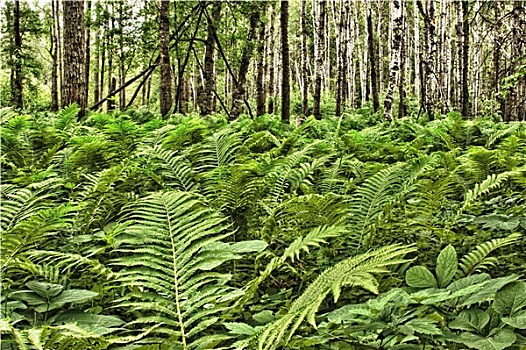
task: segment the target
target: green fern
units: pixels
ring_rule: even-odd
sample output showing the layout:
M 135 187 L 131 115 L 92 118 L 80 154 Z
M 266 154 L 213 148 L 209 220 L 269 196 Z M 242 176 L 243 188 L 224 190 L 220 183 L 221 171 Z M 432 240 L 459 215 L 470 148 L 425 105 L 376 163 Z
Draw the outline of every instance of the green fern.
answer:
M 470 208 L 475 202 L 477 198 L 486 194 L 501 187 L 502 185 L 509 177 L 520 174 L 520 171 L 509 171 L 497 175 L 495 174 L 489 175 L 485 180 L 480 183 L 476 184 L 474 188 L 468 191 L 464 196 L 464 200 L 461 206 L 457 212 L 456 219 L 466 210 Z
M 481 244 L 477 246 L 469 253 L 462 258 L 459 263 L 459 269 L 457 272 L 457 277 L 465 277 L 470 275 L 470 274 L 479 270 L 487 270 L 489 267 L 494 266 L 498 263 L 498 258 L 488 257 L 488 255 L 493 251 L 506 246 L 517 243 L 522 236 L 519 234 L 512 234 L 505 238 L 497 238 Z
M 184 349 L 196 349 L 201 333 L 218 322 L 218 314 L 226 308 L 225 304 L 233 290 L 226 285 L 231 276 L 226 273 L 219 273 L 211 271 L 228 260 L 238 258 L 237 254 L 229 250 L 218 241 L 231 235 L 223 217 L 207 209 L 192 194 L 177 192 L 154 193 L 129 208 L 126 218 L 131 224 L 122 234 L 116 237 L 117 252 L 121 256 L 110 263 L 117 268 L 115 286 L 120 288 L 124 287 L 130 290 L 117 303 L 116 307 L 121 308 L 131 314 L 141 313 L 130 325 L 135 329 L 139 326 L 145 329 L 151 324 L 161 324 L 150 333 L 156 337 L 147 337 L 143 342 L 157 343 L 162 341 L 164 337 L 172 337 L 171 341 Z M 220 335 L 208 340 L 220 339 Z
M 288 342 L 305 318 L 314 327 L 316 327 L 315 318 L 318 308 L 328 295 L 332 293 L 336 302 L 340 296 L 342 287 L 347 286 L 361 287 L 378 294 L 378 283 L 373 274 L 388 273 L 388 266 L 396 265 L 408 261 L 402 258 L 416 249 L 410 246 L 392 245 L 349 258 L 326 270 L 313 282 L 309 286 L 301 296 L 294 301 L 286 314 L 269 324 L 256 334 L 245 341 L 237 344 L 239 349 L 246 348 L 255 340 L 260 350 L 276 349 L 280 346 L 283 339 Z

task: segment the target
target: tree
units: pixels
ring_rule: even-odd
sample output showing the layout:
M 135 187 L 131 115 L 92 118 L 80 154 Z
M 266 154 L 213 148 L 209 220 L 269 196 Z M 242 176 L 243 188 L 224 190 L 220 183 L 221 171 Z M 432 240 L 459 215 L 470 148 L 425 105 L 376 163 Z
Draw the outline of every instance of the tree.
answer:
M 315 79 L 314 83 L 313 104 L 313 114 L 316 119 L 321 119 L 320 105 L 322 84 L 322 75 L 324 51 L 325 37 L 325 17 L 326 1 L 322 0 L 318 2 L 319 6 L 318 20 L 317 22 L 315 34 L 316 41 L 315 50 Z
M 301 12 L 300 16 L 301 36 L 301 77 L 302 99 L 302 113 L 305 117 L 308 113 L 308 68 L 307 45 L 307 35 L 306 4 L 306 0 L 301 0 Z
M 221 16 L 221 2 L 217 1 L 214 1 L 212 7 L 212 15 L 208 16 L 207 31 L 207 36 L 205 44 L 205 53 L 203 75 L 204 84 L 203 95 L 199 100 L 201 101 L 200 109 L 201 115 L 206 116 L 213 112 L 213 95 L 216 88 L 216 79 L 214 69 L 215 36 L 217 28 L 216 28 Z
M 378 94 L 377 71 L 377 54 L 375 42 L 374 37 L 372 21 L 372 12 L 369 7 L 367 15 L 367 24 L 368 42 L 368 46 L 370 67 L 370 71 L 371 91 L 373 106 L 373 111 L 376 112 L 379 110 L 379 98 Z M 362 89 L 366 89 L 363 86 Z
M 239 71 L 235 88 L 233 93 L 232 108 L 230 115 L 231 120 L 234 120 L 238 118 L 242 111 L 242 107 L 245 100 L 247 77 L 250 61 L 253 54 L 256 35 L 260 14 L 259 2 L 252 2 L 250 7 L 249 30 L 248 37 L 242 49 Z
M 84 71 L 85 67 L 85 47 L 84 8 L 84 0 L 62 1 L 63 9 L 63 23 L 64 63 L 63 67 L 64 71 L 64 79 L 62 89 L 62 105 L 66 106 L 76 102 L 80 106 L 79 118 L 84 116 L 86 108 L 86 101 L 85 96 L 86 88 L 86 84 Z
M 392 48 L 390 52 L 389 78 L 387 95 L 384 100 L 384 116 L 385 120 L 390 121 L 392 120 L 392 106 L 394 98 L 394 92 L 397 81 L 396 79 L 400 71 L 400 52 L 402 37 L 403 16 L 402 5 L 401 1 L 397 0 L 393 0 L 391 10 L 392 8 L 391 19 L 394 23 L 393 24 Z
M 14 42 L 14 64 L 11 73 L 11 98 L 14 107 L 22 109 L 23 107 L 23 97 L 22 74 L 22 40 L 20 30 L 20 2 L 15 0 L 14 5 L 13 20 Z
M 288 38 L 289 6 L 289 0 L 281 0 L 281 7 L 280 20 L 281 34 L 282 56 L 282 80 L 281 93 L 282 97 L 281 110 L 281 118 L 283 123 L 289 123 L 290 119 L 290 67 L 289 44 Z
M 169 52 L 170 30 L 169 28 L 170 24 L 169 20 L 170 10 L 170 0 L 160 0 L 159 17 L 160 21 L 159 28 L 160 54 L 160 64 L 161 78 L 159 90 L 160 104 L 161 115 L 166 118 L 172 106 L 172 83 Z

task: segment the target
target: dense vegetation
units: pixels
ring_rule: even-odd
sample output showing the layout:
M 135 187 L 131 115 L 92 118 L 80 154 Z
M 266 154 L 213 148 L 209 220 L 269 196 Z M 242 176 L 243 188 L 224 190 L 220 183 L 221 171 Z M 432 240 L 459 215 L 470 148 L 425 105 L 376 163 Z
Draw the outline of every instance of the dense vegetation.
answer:
M 364 109 L 321 120 L 307 119 L 300 127 L 282 123 L 279 116 L 265 115 L 254 119 L 244 116 L 229 124 L 225 116 L 174 115 L 165 119 L 146 109 L 109 113 L 91 112 L 79 123 L 75 104 L 55 114 L 44 112 L 25 114 L 2 109 L 1 159 L 2 163 L 1 349 L 220 349 L 520 349 L 526 347 L 526 260 L 524 231 L 526 227 L 526 129 L 523 122 L 501 123 L 490 117 L 467 121 L 454 113 L 430 122 L 405 118 L 386 123 L 381 115 Z

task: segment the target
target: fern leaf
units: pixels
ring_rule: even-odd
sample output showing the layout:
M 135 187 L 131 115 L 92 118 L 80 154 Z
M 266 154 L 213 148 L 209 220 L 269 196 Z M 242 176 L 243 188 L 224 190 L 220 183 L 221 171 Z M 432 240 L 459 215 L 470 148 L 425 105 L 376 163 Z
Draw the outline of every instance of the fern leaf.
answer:
M 505 238 L 498 238 L 481 244 L 475 247 L 476 248 L 466 255 L 460 260 L 459 269 L 457 272 L 457 277 L 465 277 L 476 271 L 476 270 L 487 269 L 488 266 L 495 265 L 498 259 L 492 259 L 487 256 L 495 250 L 511 244 L 517 243 L 521 236 L 520 234 L 512 234 Z
M 117 303 L 117 307 L 133 312 L 138 312 L 142 315 L 133 323 L 144 325 L 161 322 L 171 325 L 170 329 L 161 327 L 150 332 L 153 336 L 165 334 L 176 337 L 185 349 L 194 349 L 193 341 L 215 322 L 206 322 L 225 309 L 218 301 L 231 290 L 226 284 L 231 275 L 213 272 L 212 269 L 229 260 L 237 258 L 236 254 L 226 251 L 214 243 L 232 234 L 226 231 L 228 227 L 224 222 L 224 218 L 214 212 L 204 208 L 194 195 L 180 192 L 166 192 L 154 194 L 142 199 L 139 203 L 131 206 L 125 218 L 131 223 L 116 239 L 121 257 L 114 259 L 110 264 L 122 269 L 116 273 L 116 285 L 142 291 L 134 294 L 127 294 Z
M 309 286 L 301 296 L 293 302 L 288 313 L 271 323 L 255 336 L 260 350 L 276 349 L 284 338 L 288 341 L 305 318 L 315 327 L 314 318 L 319 306 L 331 291 L 339 290 L 342 286 L 360 286 L 370 288 L 375 285 L 373 273 L 385 271 L 388 266 L 394 265 L 407 261 L 402 258 L 409 253 L 414 252 L 415 248 L 411 246 L 392 245 L 349 258 L 326 270 L 313 282 Z M 334 299 L 337 299 L 337 292 Z

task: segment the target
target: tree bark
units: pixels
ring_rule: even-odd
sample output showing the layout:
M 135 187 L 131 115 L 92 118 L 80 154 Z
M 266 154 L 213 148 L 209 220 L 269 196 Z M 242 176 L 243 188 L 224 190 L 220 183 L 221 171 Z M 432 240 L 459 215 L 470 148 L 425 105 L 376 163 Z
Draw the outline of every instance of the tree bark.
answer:
M 162 117 L 166 117 L 172 106 L 172 86 L 170 62 L 169 49 L 169 24 L 170 0 L 162 0 L 160 3 L 159 16 L 160 14 L 159 36 L 160 44 L 160 64 L 161 78 L 159 90 L 160 102 L 160 109 Z
M 401 4 L 402 18 L 400 42 L 400 51 L 399 55 L 400 59 L 400 71 L 398 83 L 399 104 L 398 113 L 398 118 L 401 119 L 407 114 L 405 100 L 405 72 L 407 52 L 407 45 L 406 43 L 407 39 L 406 22 L 406 18 L 404 15 L 406 9 L 404 1 L 400 1 Z
M 313 114 L 316 119 L 321 119 L 320 102 L 321 98 L 323 61 L 324 53 L 323 54 L 325 43 L 325 14 L 326 4 L 325 0 L 321 0 L 317 3 L 319 4 L 318 23 L 317 22 L 315 37 L 316 35 L 315 58 L 315 79 L 314 83 L 313 104 Z
M 22 47 L 22 38 L 20 30 L 20 2 L 15 0 L 14 5 L 14 12 L 13 21 L 14 39 L 15 43 L 14 48 L 14 65 L 12 69 L 11 76 L 11 98 L 13 106 L 16 108 L 23 109 L 23 96 L 22 73 L 22 57 L 21 53 Z
M 100 74 L 100 53 L 101 47 L 100 42 L 101 38 L 97 29 L 95 38 L 96 48 L 94 63 L 95 64 L 93 72 L 94 97 L 94 101 L 99 101 L 100 97 L 99 72 Z
M 86 108 L 86 100 L 85 95 L 86 89 L 85 72 L 84 74 L 85 64 L 85 45 L 84 10 L 84 0 L 63 1 L 64 52 L 64 82 L 62 88 L 62 103 L 64 107 L 73 103 L 77 103 L 80 107 L 79 118 L 84 116 Z
M 242 112 L 242 107 L 245 99 L 247 74 L 249 68 L 250 60 L 253 54 L 256 35 L 260 14 L 259 2 L 253 2 L 249 22 L 250 27 L 248 37 L 246 42 L 242 49 L 241 61 L 237 80 L 237 84 L 234 89 L 232 107 L 230 115 L 232 121 L 238 118 Z
M 56 29 L 55 6 L 55 1 L 51 1 L 52 13 L 52 22 L 50 30 L 51 40 L 51 48 L 50 50 L 52 62 L 51 77 L 51 111 L 58 111 L 59 108 L 58 91 L 58 38 Z
M 470 109 L 468 77 L 469 71 L 469 34 L 468 5 L 468 1 L 462 1 L 462 64 L 462 100 L 462 109 L 461 113 L 467 119 L 470 115 Z
M 370 64 L 371 93 L 373 105 L 373 112 L 377 112 L 379 109 L 379 98 L 378 94 L 377 73 L 377 57 L 375 45 L 374 41 L 374 37 L 372 21 L 372 14 L 370 8 L 367 15 L 368 39 L 369 60 Z
M 302 114 L 307 117 L 308 111 L 308 68 L 307 45 L 307 32 L 306 9 L 306 0 L 301 0 L 301 12 L 300 16 L 301 38 L 301 84 L 302 92 L 301 90 L 302 100 Z
M 289 16 L 289 0 L 281 0 L 281 10 L 280 17 L 281 35 L 282 57 L 282 78 L 281 93 L 282 97 L 281 110 L 281 118 L 283 123 L 290 123 L 290 59 L 288 34 Z
M 260 23 L 259 36 L 257 46 L 257 61 L 256 84 L 256 115 L 260 116 L 266 113 L 266 97 L 264 84 L 265 72 L 265 37 L 266 33 L 265 26 L 263 22 Z
M 208 17 L 207 30 L 207 36 L 205 44 L 205 53 L 203 73 L 204 83 L 203 96 L 199 99 L 201 102 L 200 109 L 201 115 L 206 116 L 214 112 L 213 103 L 213 93 L 216 88 L 216 78 L 214 70 L 214 61 L 215 43 L 214 36 L 217 29 L 217 23 L 219 22 L 221 14 L 221 2 L 214 1 L 212 7 L 212 15 Z
M 86 46 L 85 67 L 84 71 L 85 77 L 85 88 L 84 97 L 85 101 L 83 105 L 88 106 L 89 96 L 89 87 L 90 65 L 90 50 L 91 44 L 90 46 L 91 30 L 91 16 L 92 2 L 91 0 L 87 0 L 87 9 L 86 14 L 87 18 L 86 25 Z
M 391 20 L 393 23 L 392 48 L 390 52 L 389 79 L 387 95 L 384 100 L 384 116 L 385 120 L 390 121 L 392 120 L 392 106 L 394 98 L 394 91 L 397 84 L 397 77 L 400 71 L 400 50 L 402 37 L 403 14 L 401 1 L 397 0 L 393 0 L 391 8 L 392 9 Z
M 269 96 L 268 110 L 268 114 L 274 114 L 274 106 L 275 92 L 274 88 L 275 74 L 275 66 L 274 59 L 275 55 L 274 50 L 274 24 L 275 14 L 273 5 L 271 3 L 270 8 L 270 17 L 269 36 L 268 55 L 268 59 L 270 63 L 269 72 L 268 94 Z

